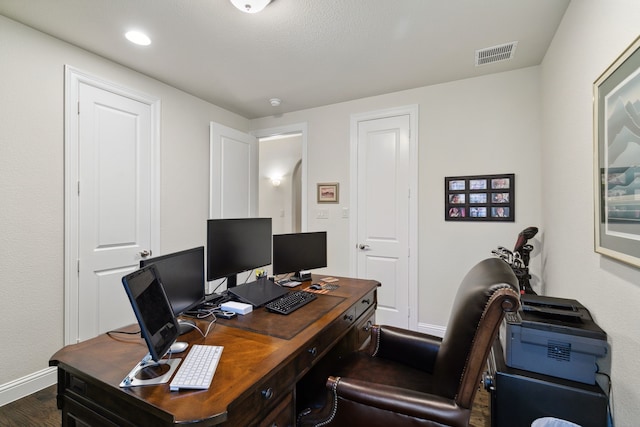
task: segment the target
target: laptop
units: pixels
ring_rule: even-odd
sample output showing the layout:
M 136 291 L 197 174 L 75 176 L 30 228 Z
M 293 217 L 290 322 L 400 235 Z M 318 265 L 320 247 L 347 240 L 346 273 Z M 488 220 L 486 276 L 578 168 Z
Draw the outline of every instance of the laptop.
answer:
M 228 289 L 228 292 L 236 297 L 242 302 L 251 304 L 255 307 L 259 307 L 285 295 L 289 292 L 286 288 L 277 285 L 272 281 L 265 278 L 254 282 L 244 284 L 234 287 Z

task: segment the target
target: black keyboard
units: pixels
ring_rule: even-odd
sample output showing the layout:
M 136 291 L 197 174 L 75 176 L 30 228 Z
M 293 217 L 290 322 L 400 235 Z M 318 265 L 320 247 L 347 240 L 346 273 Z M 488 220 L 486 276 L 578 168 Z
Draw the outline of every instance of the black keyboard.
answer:
M 294 291 L 296 292 L 291 292 L 286 295 L 268 303 L 265 306 L 268 310 L 277 313 L 287 315 L 317 298 L 315 294 L 303 291 Z

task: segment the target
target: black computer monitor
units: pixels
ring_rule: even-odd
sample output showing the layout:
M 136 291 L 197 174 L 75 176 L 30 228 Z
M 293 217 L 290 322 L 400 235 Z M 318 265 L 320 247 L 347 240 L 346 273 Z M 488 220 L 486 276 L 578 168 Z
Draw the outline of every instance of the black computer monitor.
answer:
M 209 219 L 207 226 L 207 277 L 209 281 L 222 278 L 227 278 L 227 289 L 237 285 L 237 274 L 243 272 L 271 264 L 272 218 L 237 218 L 235 219 Z
M 156 268 L 169 301 L 176 316 L 183 314 L 204 302 L 205 298 L 204 255 L 204 246 L 194 248 L 139 261 L 141 268 L 154 264 Z M 195 322 L 187 319 L 178 319 L 181 334 L 191 331 L 195 326 Z
M 142 269 L 138 270 L 123 277 L 122 281 L 141 330 L 141 334 L 147 345 L 151 358 L 157 362 L 166 354 L 179 335 L 179 326 L 161 282 L 159 275 L 154 265 L 150 265 Z
M 301 271 L 325 267 L 327 266 L 327 232 L 308 232 L 306 233 L 301 233 L 281 234 L 273 236 L 273 256 L 272 271 L 274 275 L 290 273 L 294 273 L 295 277 L 301 278 Z
M 204 246 L 198 247 L 152 258 L 144 259 L 140 261 L 140 267 L 142 268 L 152 264 L 155 265 L 162 282 L 165 291 L 174 313 L 176 316 L 180 315 L 202 303 L 205 297 L 204 254 Z

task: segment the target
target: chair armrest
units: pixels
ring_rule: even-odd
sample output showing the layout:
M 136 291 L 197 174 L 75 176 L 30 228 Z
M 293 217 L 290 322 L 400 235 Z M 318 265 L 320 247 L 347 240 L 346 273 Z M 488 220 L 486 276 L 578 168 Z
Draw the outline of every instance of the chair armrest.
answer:
M 329 377 L 326 385 L 328 389 L 333 390 L 335 398 L 349 401 L 357 405 L 363 405 L 374 410 L 359 411 L 349 412 L 349 418 L 352 425 L 367 425 L 367 420 L 354 418 L 360 416 L 364 418 L 376 417 L 375 408 L 387 413 L 391 412 L 421 419 L 434 421 L 439 424 L 452 426 L 465 425 L 468 420 L 470 410 L 458 406 L 454 400 L 418 391 L 353 379 L 338 377 Z
M 388 326 L 376 325 L 372 327 L 371 336 L 371 344 L 368 350 L 372 356 L 394 361 L 427 372 L 432 372 L 433 368 L 442 340 L 440 337 L 430 335 L 404 329 Z

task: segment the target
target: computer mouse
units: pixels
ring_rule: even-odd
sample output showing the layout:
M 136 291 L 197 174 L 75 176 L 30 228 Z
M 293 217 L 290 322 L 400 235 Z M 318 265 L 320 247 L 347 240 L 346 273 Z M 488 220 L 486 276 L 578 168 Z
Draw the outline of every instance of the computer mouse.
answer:
M 188 343 L 186 342 L 176 342 L 171 345 L 169 352 L 172 354 L 179 353 L 180 353 L 184 351 L 188 348 Z
M 315 283 L 317 284 L 312 284 L 310 287 L 310 289 L 316 290 L 320 290 L 322 289 L 322 285 Z

